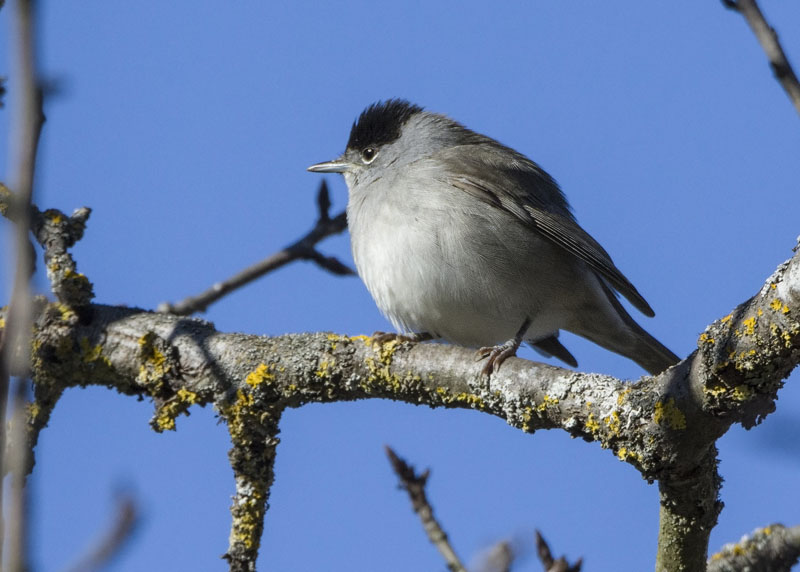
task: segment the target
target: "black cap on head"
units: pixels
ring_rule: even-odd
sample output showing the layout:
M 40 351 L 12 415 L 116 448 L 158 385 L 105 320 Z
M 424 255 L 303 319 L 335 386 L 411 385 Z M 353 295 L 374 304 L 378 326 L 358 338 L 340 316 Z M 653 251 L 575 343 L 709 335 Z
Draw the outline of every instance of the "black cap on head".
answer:
M 410 117 L 419 112 L 423 111 L 423 108 L 400 99 L 391 99 L 384 102 L 378 102 L 371 105 L 362 112 L 358 119 L 353 125 L 348 142 L 347 148 L 360 149 L 371 146 L 379 146 L 399 139 L 402 126 L 407 122 Z

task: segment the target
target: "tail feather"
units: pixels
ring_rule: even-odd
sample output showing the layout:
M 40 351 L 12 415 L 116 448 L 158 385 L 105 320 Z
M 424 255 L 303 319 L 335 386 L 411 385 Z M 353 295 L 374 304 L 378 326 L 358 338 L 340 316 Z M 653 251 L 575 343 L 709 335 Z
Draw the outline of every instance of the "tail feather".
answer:
M 532 341 L 528 340 L 528 342 L 534 350 L 548 357 L 554 357 L 573 367 L 577 367 L 578 363 L 572 354 L 558 341 L 557 334 L 537 341 Z
M 602 278 L 598 278 L 608 301 L 615 312 L 617 319 L 612 322 L 606 312 L 599 308 L 596 309 L 598 315 L 585 317 L 578 323 L 572 325 L 569 330 L 609 350 L 629 358 L 654 375 L 659 373 L 679 362 L 680 358 L 643 329 L 629 314 L 621 304 L 611 289 Z

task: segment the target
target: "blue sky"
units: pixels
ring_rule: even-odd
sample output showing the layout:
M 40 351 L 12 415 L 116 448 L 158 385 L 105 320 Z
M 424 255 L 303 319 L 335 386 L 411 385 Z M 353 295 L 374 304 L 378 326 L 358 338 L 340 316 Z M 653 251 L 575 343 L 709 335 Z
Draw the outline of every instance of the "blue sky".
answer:
M 755 293 L 796 242 L 800 204 L 800 120 L 782 92 L 744 21 L 719 3 L 567 2 L 338 2 L 149 2 L 42 2 L 42 68 L 61 90 L 49 103 L 38 164 L 36 202 L 42 207 L 94 209 L 85 238 L 73 249 L 80 268 L 94 283 L 98 302 L 149 308 L 190 295 L 295 240 L 314 223 L 314 195 L 321 178 L 304 168 L 342 152 L 352 120 L 368 103 L 400 96 L 448 115 L 532 157 L 561 183 L 582 225 L 600 241 L 657 312 L 655 319 L 636 318 L 679 356 L 691 353 L 703 328 Z M 525 436 L 496 419 L 468 411 L 437 411 L 387 401 L 305 406 L 285 413 L 259 568 L 274 570 L 444 570 L 444 565 L 425 537 L 382 453 L 385 443 L 419 467 L 432 467 L 429 494 L 458 551 L 465 560 L 503 537 L 529 538 L 540 528 L 556 553 L 584 557 L 589 570 L 651 570 L 657 535 L 657 489 L 608 452 L 555 431 Z M 97 388 L 66 393 L 41 439 L 34 476 L 34 562 L 41 571 L 56 571 L 76 559 L 110 519 L 114 490 L 130 490 L 141 504 L 143 522 L 115 570 L 224 570 L 233 479 L 227 463 L 228 434 L 209 408 L 178 420 L 178 432 L 156 436 L 147 425 L 153 406 Z M 711 550 L 771 521 L 797 525 L 800 506 L 796 485 L 800 466 L 800 379 L 796 372 L 780 395 L 777 413 L 749 433 L 736 426 L 719 442 L 725 509 L 711 538 Z M 358 279 L 329 276 L 310 264 L 298 262 L 215 304 L 205 316 L 223 331 L 270 335 L 323 330 L 355 335 L 389 328 Z M 644 373 L 634 364 L 570 335 L 562 339 L 585 369 L 635 379 Z M 800 66 L 800 3 L 764 1 L 763 8 L 778 30 L 790 57 Z M 7 69 L 10 9 L 0 10 L 0 65 Z M 323 242 L 320 249 L 350 262 L 347 235 Z M 5 176 L 10 103 L 0 114 L 0 158 Z M 336 212 L 346 204 L 346 189 L 340 177 L 328 177 Z M 5 263 L 0 300 L 7 300 L 9 265 Z M 539 569 L 532 555 L 518 569 Z M 1 220 L 2 241 L 9 242 L 9 227 Z

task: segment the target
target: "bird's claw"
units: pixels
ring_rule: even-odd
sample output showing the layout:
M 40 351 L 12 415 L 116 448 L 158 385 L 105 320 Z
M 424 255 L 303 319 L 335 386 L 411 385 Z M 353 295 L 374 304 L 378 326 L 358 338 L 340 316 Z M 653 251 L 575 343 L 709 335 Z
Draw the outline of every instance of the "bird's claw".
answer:
M 496 346 L 481 347 L 477 350 L 478 360 L 488 358 L 486 363 L 482 369 L 482 374 L 489 377 L 494 371 L 499 369 L 502 364 L 507 358 L 515 356 L 519 345 L 514 339 L 510 341 Z

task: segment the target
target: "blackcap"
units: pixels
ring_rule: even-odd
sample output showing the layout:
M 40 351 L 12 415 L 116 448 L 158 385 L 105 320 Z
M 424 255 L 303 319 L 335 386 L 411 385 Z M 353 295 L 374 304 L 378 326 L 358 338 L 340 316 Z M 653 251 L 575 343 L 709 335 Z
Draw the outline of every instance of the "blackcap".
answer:
M 678 357 L 639 326 L 617 299 L 617 291 L 646 316 L 654 316 L 653 310 L 598 243 L 579 226 L 564 195 L 555 180 L 529 158 L 446 117 L 401 100 L 389 100 L 368 106 L 353 125 L 345 152 L 339 158 L 307 168 L 316 173 L 343 173 L 349 192 L 347 215 L 354 260 L 359 274 L 380 309 L 400 334 L 383 335 L 413 340 L 442 339 L 465 346 L 479 347 L 479 356 L 488 358 L 482 372 L 489 374 L 526 341 L 538 351 L 576 367 L 576 360 L 558 340 L 559 330 L 567 330 L 632 360 L 654 375 L 678 362 Z

